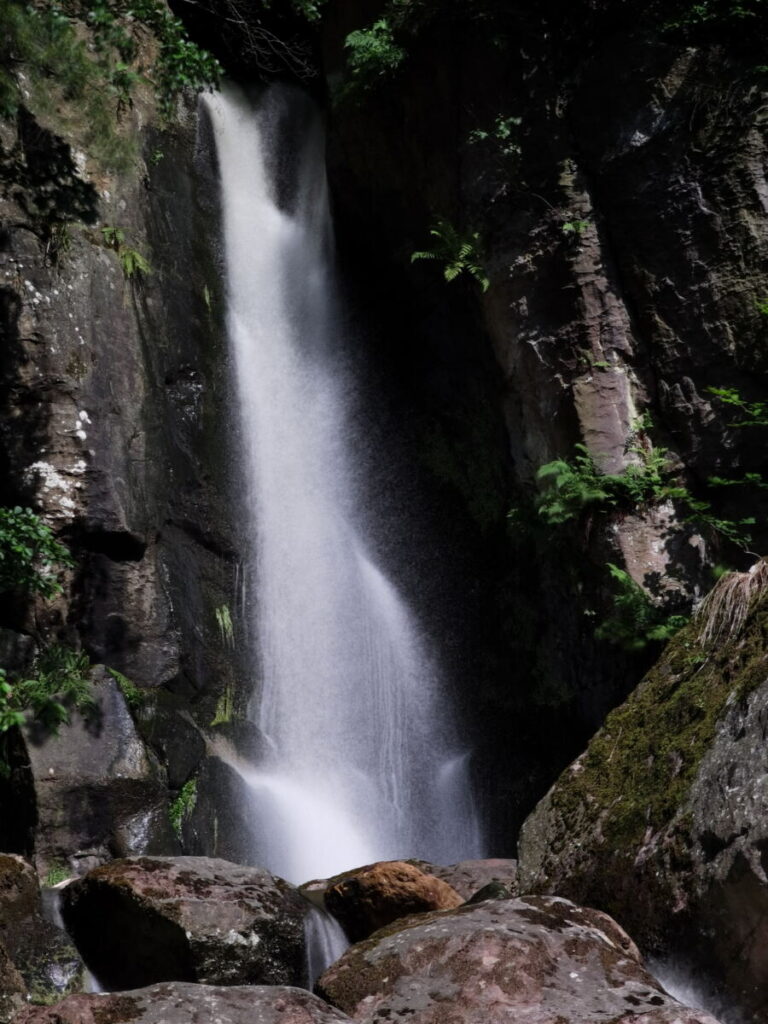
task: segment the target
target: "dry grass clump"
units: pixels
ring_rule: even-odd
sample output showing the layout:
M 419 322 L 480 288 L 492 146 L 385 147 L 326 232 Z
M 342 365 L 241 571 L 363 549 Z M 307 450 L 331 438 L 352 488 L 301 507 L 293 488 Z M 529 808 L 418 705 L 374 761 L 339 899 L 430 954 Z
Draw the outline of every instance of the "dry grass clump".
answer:
M 754 600 L 768 589 L 768 560 L 759 560 L 745 573 L 731 572 L 723 575 L 695 612 L 694 620 L 701 624 L 698 641 L 703 647 L 712 647 L 734 639 L 740 634 Z

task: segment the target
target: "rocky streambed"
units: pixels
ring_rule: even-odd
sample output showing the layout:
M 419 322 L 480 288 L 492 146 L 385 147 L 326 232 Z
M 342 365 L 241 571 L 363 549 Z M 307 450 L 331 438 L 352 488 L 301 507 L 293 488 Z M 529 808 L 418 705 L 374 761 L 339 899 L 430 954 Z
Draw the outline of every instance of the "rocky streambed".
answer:
M 82 961 L 63 932 L 51 947 L 52 925 L 44 920 L 36 875 L 20 857 L 4 857 L 0 866 L 0 986 L 0 1020 L 5 1024 L 179 1024 L 201 1020 L 232 1024 L 320 1024 L 354 1019 L 362 1024 L 492 1024 L 517 1020 L 532 1024 L 717 1024 L 709 1014 L 680 1005 L 651 975 L 632 939 L 607 915 L 555 896 L 517 896 L 515 861 L 478 861 L 440 868 L 416 862 L 384 862 L 297 888 L 259 868 L 199 857 L 139 857 L 114 860 L 61 887 L 62 917 L 81 955 L 105 991 L 84 993 Z M 312 995 L 307 989 L 305 922 L 316 906 L 332 910 L 357 941 L 323 972 Z M 26 952 L 38 938 L 40 950 L 67 947 L 77 967 L 63 982 L 54 969 L 55 955 L 39 955 L 35 967 Z M 47 971 L 49 984 L 46 992 L 31 985 L 33 972 Z

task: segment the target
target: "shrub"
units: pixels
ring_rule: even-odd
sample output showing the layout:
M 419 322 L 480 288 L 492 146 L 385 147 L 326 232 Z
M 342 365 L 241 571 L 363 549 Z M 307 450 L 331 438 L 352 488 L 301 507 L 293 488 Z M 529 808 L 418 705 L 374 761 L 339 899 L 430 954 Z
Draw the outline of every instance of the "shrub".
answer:
M 18 591 L 50 598 L 61 592 L 61 586 L 58 579 L 60 569 L 74 565 L 69 551 L 55 539 L 52 530 L 30 509 L 17 506 L 10 508 L 0 508 L 0 592 Z
M 549 525 L 560 525 L 578 518 L 588 509 L 602 514 L 616 508 L 632 512 L 670 499 L 678 503 L 685 521 L 707 526 L 722 537 L 739 546 L 746 547 L 751 539 L 745 528 L 755 523 L 754 517 L 746 517 L 736 520 L 723 518 L 716 515 L 709 501 L 696 498 L 683 486 L 674 481 L 674 472 L 669 464 L 667 448 L 659 448 L 649 451 L 640 447 L 630 449 L 642 459 L 639 463 L 631 464 L 620 474 L 604 474 L 599 471 L 585 446 L 576 444 L 576 453 L 571 460 L 556 460 L 539 468 L 537 478 L 544 488 L 537 502 L 538 515 Z M 726 482 L 713 477 L 714 485 L 722 486 Z M 733 483 L 754 482 L 746 478 Z
M 347 53 L 347 66 L 349 73 L 349 86 L 353 89 L 368 90 L 374 87 L 397 71 L 406 57 L 406 50 L 395 42 L 391 25 L 386 18 L 381 18 L 367 28 L 354 31 L 346 37 L 345 46 Z
M 72 712 L 77 711 L 87 715 L 96 711 L 90 676 L 90 663 L 86 654 L 61 645 L 53 645 L 40 652 L 33 665 L 31 678 L 9 680 L 5 669 L 0 669 L 0 777 L 7 775 L 9 769 L 5 738 L 7 732 L 28 722 L 50 733 L 56 733 L 60 725 L 68 723 Z
M 633 580 L 629 573 L 608 562 L 607 567 L 614 583 L 613 612 L 595 630 L 596 638 L 616 645 L 629 652 L 640 652 L 651 642 L 664 643 L 688 622 L 688 617 L 677 614 L 670 614 L 662 608 L 654 604 L 644 590 Z

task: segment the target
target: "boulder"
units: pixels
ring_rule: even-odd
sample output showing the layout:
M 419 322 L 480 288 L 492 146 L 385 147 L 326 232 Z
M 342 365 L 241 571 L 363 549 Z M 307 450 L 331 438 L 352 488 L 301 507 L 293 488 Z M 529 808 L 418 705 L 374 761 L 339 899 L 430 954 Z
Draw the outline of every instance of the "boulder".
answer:
M 221 1024 L 334 1024 L 350 1020 L 346 1015 L 330 1007 L 307 991 L 282 986 L 256 987 L 240 986 L 222 987 L 177 982 L 159 984 L 131 991 L 108 994 L 70 996 L 54 1007 L 28 1007 L 18 1014 L 13 1024 L 189 1024 L 193 1021 Z
M 648 956 L 687 963 L 695 973 L 708 978 L 717 999 L 736 1006 L 756 1021 L 767 1022 L 768 950 L 768 761 L 765 739 L 768 706 L 768 568 L 763 561 L 749 573 L 728 574 L 713 591 L 694 622 L 672 639 L 659 661 L 625 703 L 611 713 L 584 753 L 566 770 L 524 823 L 519 843 L 521 888 L 527 892 L 554 893 L 608 912 L 628 929 Z
M 22 978 L 32 1000 L 48 1002 L 82 989 L 85 969 L 81 958 L 65 933 L 45 917 L 37 876 L 31 865 L 18 856 L 2 854 L 0 858 L 0 939 L 5 945 L 8 954 Z
M 115 857 L 147 853 L 170 853 L 177 848 L 168 817 L 167 790 L 160 765 L 141 739 L 120 687 L 101 665 L 92 669 L 96 710 L 90 715 L 73 714 L 70 723 L 53 736 L 30 725 L 25 731 L 26 746 L 34 779 L 37 810 L 35 857 L 41 871 L 67 861 L 78 871 Z
M 456 907 L 463 902 L 462 897 L 446 882 L 422 871 L 413 864 L 401 861 L 375 863 L 329 880 L 325 893 L 325 907 L 342 925 L 351 941 L 355 942 L 365 938 L 378 929 L 400 918 L 413 914 Z
M 517 891 L 517 860 L 511 859 L 490 858 L 463 861 L 449 866 L 440 866 L 421 861 L 413 861 L 421 870 L 445 881 L 467 901 L 482 889 L 492 883 L 499 883 L 512 893 Z
M 8 1024 L 25 1003 L 27 992 L 23 978 L 15 967 L 3 943 L 0 940 L 0 1024 Z
M 191 981 L 220 985 L 257 984 L 300 984 L 304 974 L 304 918 L 309 906 L 294 887 L 261 868 L 240 866 L 221 860 L 192 857 L 140 857 L 114 861 L 69 884 L 64 891 L 62 908 L 65 923 L 94 974 L 106 989 L 136 988 L 162 981 Z
M 645 967 L 631 938 L 608 916 L 552 896 L 483 902 L 412 918 L 384 929 L 351 948 L 321 976 L 315 988 L 319 995 L 363 1024 L 505 1024 L 519 1020 L 529 1024 L 637 1024 L 717 1024 L 710 1015 L 685 1009 L 660 987 Z

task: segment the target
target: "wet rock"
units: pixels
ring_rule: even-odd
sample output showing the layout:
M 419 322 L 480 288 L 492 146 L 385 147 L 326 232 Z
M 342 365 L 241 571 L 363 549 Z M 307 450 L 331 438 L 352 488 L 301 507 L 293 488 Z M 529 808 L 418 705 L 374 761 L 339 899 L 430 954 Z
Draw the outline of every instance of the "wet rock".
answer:
M 504 886 L 512 893 L 516 893 L 517 860 L 513 859 L 490 858 L 463 861 L 453 865 L 445 866 L 434 865 L 423 861 L 413 861 L 421 870 L 445 881 L 466 900 L 475 895 L 479 890 L 492 883 L 498 883 Z
M 631 939 L 614 921 L 602 914 L 554 897 L 533 898 L 492 901 L 410 919 L 382 930 L 349 950 L 321 976 L 315 991 L 363 1024 L 407 1022 L 415 1024 L 504 1024 L 512 1020 L 525 1020 L 527 1024 L 593 1024 L 597 1021 L 626 1024 L 717 1024 L 709 1014 L 686 1009 L 668 995 L 647 971 Z
M 0 854 L 0 939 L 7 940 L 22 923 L 42 915 L 42 909 L 38 878 L 34 868 L 20 856 L 9 854 Z
M 176 848 L 168 817 L 167 792 L 159 763 L 141 739 L 120 687 L 102 666 L 93 669 L 95 712 L 86 716 L 74 712 L 70 723 L 53 735 L 28 727 L 24 735 L 35 787 L 37 814 L 35 837 L 36 860 L 42 872 L 67 861 L 74 871 L 81 870 L 80 861 L 99 863 L 112 857 L 146 853 L 170 853 Z
M 355 942 L 367 937 L 376 930 L 400 918 L 413 914 L 459 906 L 463 901 L 461 896 L 446 882 L 420 870 L 412 864 L 402 861 L 392 861 L 373 864 L 330 880 L 325 891 L 325 907 L 342 925 L 351 941 Z
M 258 987 L 218 987 L 186 983 L 164 983 L 132 991 L 109 994 L 71 996 L 53 1007 L 28 1007 L 17 1016 L 14 1024 L 190 1024 L 191 1020 L 222 1024 L 333 1024 L 350 1020 L 347 1016 L 330 1007 L 309 992 L 282 986 Z
M 15 967 L 3 943 L 0 940 L 0 1024 L 8 1024 L 25 1003 L 27 993 L 23 978 Z
M 527 820 L 520 837 L 520 878 L 526 891 L 555 893 L 606 911 L 627 927 L 648 955 L 683 960 L 708 979 L 716 996 L 768 1022 L 764 996 L 768 986 L 768 886 L 765 875 L 768 844 L 768 797 L 765 734 L 768 711 L 765 638 L 768 627 L 768 592 L 753 594 L 741 611 L 749 610 L 740 630 L 732 633 L 732 615 L 739 606 L 737 588 L 754 582 L 754 572 L 723 581 L 729 589 L 728 629 L 715 635 L 710 646 L 700 640 L 707 618 L 695 622 L 671 641 L 662 658 L 628 700 L 610 715 L 585 752 L 563 774 Z
M 32 866 L 18 856 L 0 855 L 0 938 L 20 975 L 33 1000 L 49 1002 L 54 999 L 82 989 L 85 969 L 81 958 L 65 933 L 45 917 L 37 876 Z
M 240 866 L 221 860 L 191 857 L 141 858 L 118 860 L 98 868 L 66 887 L 63 899 L 63 918 L 88 964 L 104 986 L 110 989 L 133 988 L 161 981 L 196 981 L 208 984 L 299 984 L 304 974 L 304 918 L 308 908 L 306 902 L 292 886 L 261 868 Z

